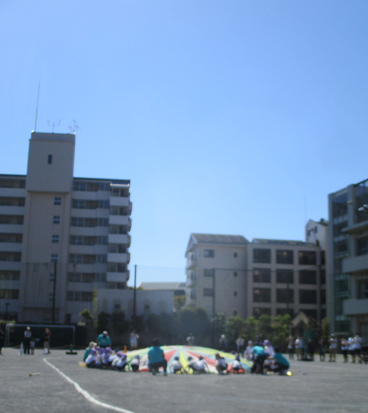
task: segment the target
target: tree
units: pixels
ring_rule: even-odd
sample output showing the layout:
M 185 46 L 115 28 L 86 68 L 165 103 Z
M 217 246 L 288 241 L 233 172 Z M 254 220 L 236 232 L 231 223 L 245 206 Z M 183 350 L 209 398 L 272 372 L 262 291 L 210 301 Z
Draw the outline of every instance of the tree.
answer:
M 176 311 L 178 311 L 182 309 L 185 303 L 186 297 L 185 295 L 176 295 L 178 296 L 174 296 L 174 307 Z
M 270 339 L 272 345 L 278 345 L 282 351 L 286 351 L 287 345 L 286 341 L 290 334 L 290 326 L 291 318 L 289 314 L 279 315 L 273 318 L 272 329 L 273 331 L 272 336 Z
M 226 324 L 226 332 L 228 336 L 228 341 L 230 342 L 235 341 L 241 334 L 242 329 L 243 331 L 244 320 L 239 316 L 230 316 L 227 321 Z
M 253 317 L 249 317 L 245 320 L 244 321 L 243 326 L 241 331 L 241 335 L 243 336 L 246 341 L 246 342 L 250 340 L 254 341 L 256 337 L 258 330 L 258 326 L 259 320 L 255 317 L 251 316 Z
M 111 317 L 111 315 L 105 312 L 100 312 L 102 313 L 98 314 L 96 325 L 98 332 L 101 332 L 108 329 L 109 321 Z
M 94 319 L 89 309 L 86 308 L 80 312 L 79 315 L 82 316 L 85 323 L 87 327 L 90 326 L 92 326 L 94 322 Z
M 268 315 L 264 314 L 258 317 L 257 333 L 260 337 L 262 339 L 272 339 L 273 328 L 272 327 L 272 317 Z
M 129 331 L 129 323 L 125 318 L 125 312 L 123 308 L 122 310 L 118 311 L 114 311 L 111 317 L 111 322 L 113 329 L 116 334 L 121 335 Z
M 325 343 L 328 343 L 329 338 L 330 334 L 330 325 L 329 321 L 327 317 L 323 318 L 325 319 L 322 319 L 321 323 L 322 337 L 325 341 Z

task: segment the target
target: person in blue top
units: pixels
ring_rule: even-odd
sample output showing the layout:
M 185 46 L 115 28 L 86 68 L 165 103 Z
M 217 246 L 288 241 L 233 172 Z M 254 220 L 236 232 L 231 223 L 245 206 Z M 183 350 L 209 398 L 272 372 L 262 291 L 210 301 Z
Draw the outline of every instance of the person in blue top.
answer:
M 279 346 L 274 346 L 274 348 L 275 354 L 271 357 L 269 358 L 274 360 L 274 364 L 271 368 L 271 369 L 274 373 L 278 373 L 281 375 L 286 373 L 289 368 L 290 365 L 287 359 L 280 353 L 280 349 Z
M 106 348 L 111 346 L 111 341 L 108 335 L 108 333 L 107 331 L 103 331 L 103 333 L 98 336 L 96 340 L 97 344 L 102 348 Z
M 149 369 L 152 374 L 155 375 L 159 368 L 163 366 L 164 372 L 164 376 L 168 375 L 167 374 L 167 362 L 164 356 L 164 353 L 160 346 L 159 341 L 156 339 L 153 340 L 153 345 L 148 351 Z
M 253 365 L 251 369 L 251 374 L 258 372 L 263 375 L 263 365 L 265 360 L 268 356 L 265 352 L 263 346 L 263 342 L 259 342 L 256 346 L 253 347 L 253 355 L 254 361 Z

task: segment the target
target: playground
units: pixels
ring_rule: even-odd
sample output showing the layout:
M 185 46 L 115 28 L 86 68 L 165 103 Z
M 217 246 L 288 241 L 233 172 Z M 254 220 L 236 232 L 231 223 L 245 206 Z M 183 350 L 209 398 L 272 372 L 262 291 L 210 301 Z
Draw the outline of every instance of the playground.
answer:
M 78 366 L 84 353 L 80 350 L 77 355 L 66 355 L 65 351 L 54 350 L 48 355 L 43 354 L 42 350 L 36 350 L 35 355 L 19 355 L 19 349 L 4 348 L 0 361 L 2 412 L 9 413 L 16 411 L 38 412 L 73 413 L 113 411 L 140 413 L 204 412 L 267 412 L 282 413 L 289 411 L 298 412 L 366 412 L 368 401 L 366 386 L 368 375 L 367 365 L 344 364 L 339 354 L 336 363 L 308 362 L 291 361 L 292 376 L 266 376 L 246 374 L 220 376 L 216 374 L 197 375 L 183 374 L 170 374 L 166 377 L 161 374 L 154 376 L 147 372 L 125 373 L 108 370 L 90 369 Z

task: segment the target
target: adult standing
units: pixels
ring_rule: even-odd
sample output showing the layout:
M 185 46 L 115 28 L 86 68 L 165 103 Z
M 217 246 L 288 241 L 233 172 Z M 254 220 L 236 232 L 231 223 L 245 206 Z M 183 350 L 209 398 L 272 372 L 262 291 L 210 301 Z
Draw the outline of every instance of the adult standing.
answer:
M 24 340 L 23 344 L 24 348 L 24 354 L 30 354 L 30 343 L 32 335 L 30 327 L 26 327 L 26 329 L 24 333 Z
M 48 354 L 50 354 L 50 349 L 51 331 L 47 328 L 45 328 L 45 331 L 42 336 L 43 341 L 44 345 L 44 352 Z
M 362 340 L 358 332 L 354 338 L 354 354 L 355 358 L 359 363 L 361 351 L 361 342 Z
M 344 336 L 341 340 L 341 349 L 344 359 L 344 363 L 347 363 L 348 361 L 348 341 Z
M 294 342 L 293 337 L 291 334 L 287 339 L 286 341 L 288 342 L 288 348 L 289 360 L 294 360 Z
M 0 356 L 2 353 L 2 347 L 3 349 L 5 339 L 5 335 L 2 329 L 1 328 L 0 326 Z
M 227 342 L 225 334 L 222 334 L 219 340 L 220 348 L 220 350 L 224 352 L 227 351 Z
M 130 335 L 130 342 L 131 350 L 133 350 L 137 349 L 138 344 L 138 340 L 139 336 L 135 331 L 134 329 Z
M 244 350 L 244 347 L 245 341 L 243 337 L 239 336 L 237 340 L 236 339 L 237 350 L 238 354 L 243 354 Z
M 167 362 L 164 356 L 164 353 L 157 339 L 153 339 L 153 344 L 148 351 L 149 369 L 152 374 L 155 375 L 159 368 L 163 367 L 165 377 L 167 374 Z
M 325 340 L 322 338 L 321 338 L 318 343 L 318 347 L 319 351 L 320 361 L 325 361 L 325 355 L 326 349 Z
M 329 341 L 329 362 L 335 362 L 336 360 L 336 355 L 337 345 L 336 340 L 334 334 L 331 334 Z
M 98 346 L 102 348 L 106 348 L 111 346 L 111 340 L 109 336 L 107 331 L 103 331 L 103 333 L 98 336 L 96 340 Z
M 193 346 L 194 344 L 194 339 L 195 339 L 192 333 L 190 333 L 186 340 L 187 341 L 187 345 L 189 346 Z
M 355 340 L 354 341 L 353 333 L 351 333 L 350 337 L 348 339 L 348 351 L 351 355 L 352 359 L 351 363 L 355 363 L 355 348 L 354 344 Z
M 298 336 L 296 340 L 295 341 L 295 346 L 297 354 L 297 359 L 298 361 L 302 360 L 303 356 L 303 340 L 301 336 Z

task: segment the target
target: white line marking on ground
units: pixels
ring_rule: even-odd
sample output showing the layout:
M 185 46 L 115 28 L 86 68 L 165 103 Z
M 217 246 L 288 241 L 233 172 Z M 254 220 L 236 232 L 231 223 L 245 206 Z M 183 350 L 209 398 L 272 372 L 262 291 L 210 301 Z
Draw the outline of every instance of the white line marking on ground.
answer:
M 105 408 L 119 412 L 124 413 L 134 413 L 130 411 L 122 408 L 110 405 L 99 401 L 93 397 L 86 391 L 81 388 L 78 383 L 74 381 L 67 376 L 52 364 L 46 360 L 46 358 L 43 359 L 43 360 L 69 382 L 74 385 L 75 389 L 80 393 L 90 402 Z

